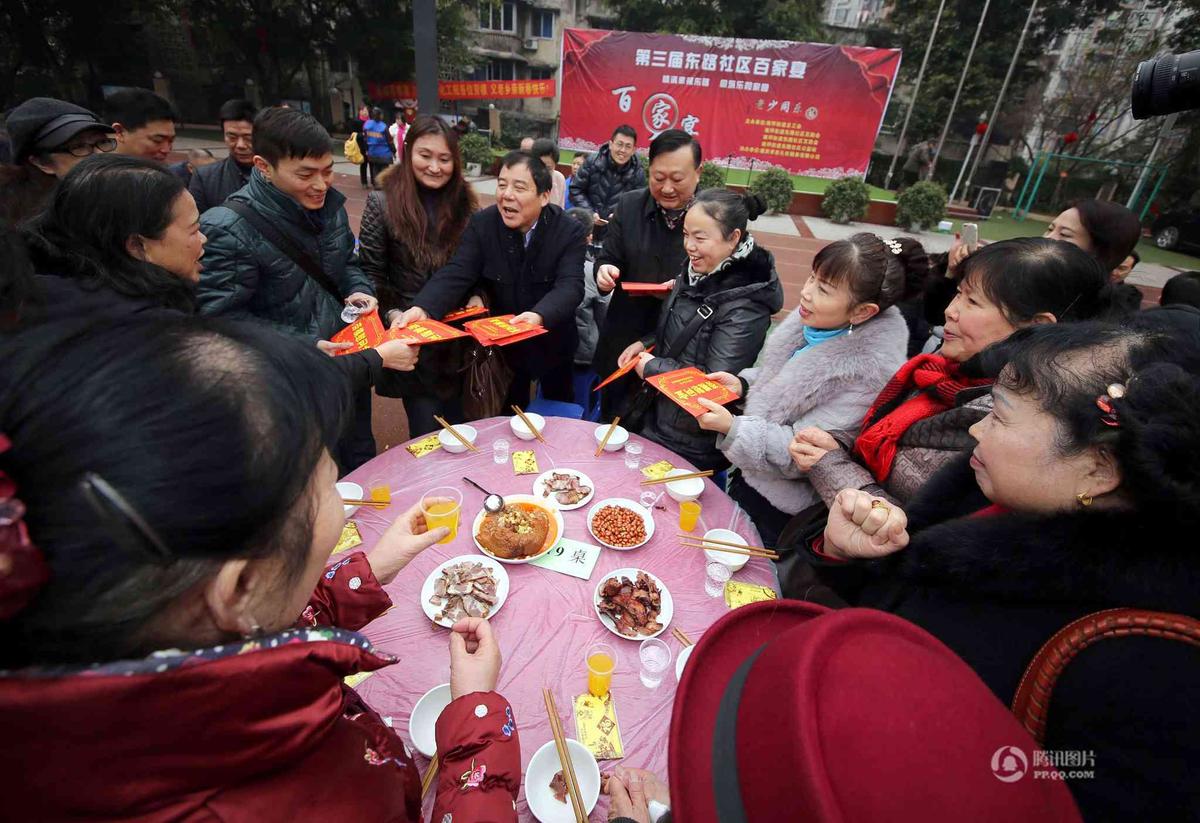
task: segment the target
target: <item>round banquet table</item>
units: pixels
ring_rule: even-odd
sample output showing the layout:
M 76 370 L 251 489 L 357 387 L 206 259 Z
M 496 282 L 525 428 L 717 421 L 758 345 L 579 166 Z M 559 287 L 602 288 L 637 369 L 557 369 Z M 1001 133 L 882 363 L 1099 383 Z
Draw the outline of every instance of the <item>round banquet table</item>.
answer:
M 675 625 L 695 640 L 728 610 L 723 598 L 705 594 L 705 553 L 678 545 L 678 504 L 664 493 L 654 510 L 655 534 L 646 545 L 626 552 L 603 548 L 589 581 L 530 565 L 505 565 L 512 584 L 506 601 L 490 620 L 504 658 L 497 689 L 512 705 L 520 737 L 523 770 L 536 750 L 552 738 L 540 689 L 552 688 L 567 736 L 574 736 L 573 699 L 586 690 L 585 650 L 596 641 L 615 646 L 618 658 L 611 689 L 625 755 L 623 761 L 601 761 L 601 771 L 610 771 L 617 763 L 649 769 L 666 779 L 668 730 L 677 683 L 673 667 L 681 646 L 669 631 Z M 408 719 L 415 702 L 430 688 L 449 681 L 448 630 L 434 625 L 422 610 L 419 593 L 426 577 L 442 562 L 455 556 L 477 554 L 470 529 L 484 495 L 461 480 L 464 475 L 499 494 L 530 494 L 536 474 L 515 475 L 511 463 L 495 464 L 491 444 L 502 437 L 511 443 L 511 451 L 533 450 L 540 471 L 573 467 L 588 475 L 596 486 L 595 495 L 583 508 L 563 512 L 565 537 L 596 544 L 587 529 L 586 514 L 593 504 L 608 497 L 639 498 L 642 471 L 625 468 L 623 451 L 595 454 L 594 423 L 550 417 L 543 433 L 547 443 L 517 440 L 504 417 L 476 421 L 478 453 L 449 454 L 443 448 L 416 459 L 402 446 L 393 447 L 344 478 L 365 487 L 381 478 L 390 481 L 393 504 L 384 510 L 359 509 L 351 518 L 358 526 L 368 553 L 394 518 L 433 486 L 449 485 L 463 490 L 463 505 L 457 538 L 424 551 L 386 588 L 395 606 L 362 630 L 374 645 L 399 657 L 399 662 L 373 674 L 356 687 L 365 700 L 392 724 L 411 749 Z M 592 605 L 595 588 L 608 572 L 625 567 L 643 568 L 661 578 L 674 599 L 674 618 L 660 637 L 670 645 L 673 660 L 660 686 L 653 691 L 641 685 L 637 641 L 618 638 L 601 624 Z M 693 533 L 700 537 L 706 528 L 728 528 L 735 513 L 735 503 L 709 479 L 704 480 L 701 521 Z M 754 558 L 732 578 L 779 589 L 770 561 Z M 631 434 L 630 441 L 643 443 L 642 468 L 665 459 L 678 468 L 695 468 L 662 446 Z M 759 535 L 745 513 L 738 509 L 734 529 L 754 545 Z M 606 821 L 607 798 L 602 795 L 590 820 Z M 518 802 L 519 820 L 533 820 L 522 789 Z M 413 750 L 424 770 L 428 762 Z

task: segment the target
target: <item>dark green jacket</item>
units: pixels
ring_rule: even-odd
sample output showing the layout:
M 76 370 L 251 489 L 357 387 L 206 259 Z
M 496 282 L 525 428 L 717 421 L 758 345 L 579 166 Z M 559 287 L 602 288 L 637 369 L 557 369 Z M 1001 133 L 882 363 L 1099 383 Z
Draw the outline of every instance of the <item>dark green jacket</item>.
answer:
M 281 329 L 319 339 L 327 339 L 345 325 L 339 317 L 343 305 L 290 258 L 263 238 L 244 218 L 225 206 L 216 206 L 201 215 L 201 229 L 207 238 L 197 295 L 201 314 L 263 320 Z M 354 239 L 344 205 L 346 197 L 331 188 L 322 209 L 310 214 L 299 203 L 267 182 L 256 169 L 247 185 L 228 198 L 249 204 L 314 258 L 339 288 L 342 299 L 356 292 L 374 295 L 374 289 L 358 263 Z

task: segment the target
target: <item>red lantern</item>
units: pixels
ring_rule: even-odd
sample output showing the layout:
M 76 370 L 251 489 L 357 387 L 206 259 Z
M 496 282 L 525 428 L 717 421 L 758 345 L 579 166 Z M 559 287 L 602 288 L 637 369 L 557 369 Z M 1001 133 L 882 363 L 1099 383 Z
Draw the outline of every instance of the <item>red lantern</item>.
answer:
M 1070 131 L 1062 137 L 1064 145 L 1069 145 L 1073 143 L 1078 141 L 1079 137 L 1077 133 L 1073 131 Z
M 981 122 L 976 125 L 975 130 L 975 134 L 982 136 L 987 132 L 988 126 L 987 122 Z

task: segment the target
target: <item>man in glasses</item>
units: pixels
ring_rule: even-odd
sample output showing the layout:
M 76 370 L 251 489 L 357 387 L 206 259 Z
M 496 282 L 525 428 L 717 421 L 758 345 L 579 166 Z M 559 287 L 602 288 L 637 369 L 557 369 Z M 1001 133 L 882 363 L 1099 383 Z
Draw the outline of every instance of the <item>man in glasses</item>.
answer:
M 9 111 L 6 123 L 12 145 L 12 165 L 3 166 L 0 172 L 0 221 L 11 225 L 35 214 L 50 195 L 58 181 L 82 159 L 96 152 L 112 152 L 117 144 L 110 127 L 89 110 L 61 100 L 37 96 L 24 102 Z
M 244 99 L 234 99 L 225 102 L 220 109 L 219 114 L 224 142 L 229 150 L 227 160 L 197 169 L 189 182 L 188 187 L 201 213 L 212 207 L 222 204 L 228 196 L 248 183 L 253 166 L 253 122 L 257 112 L 253 104 Z

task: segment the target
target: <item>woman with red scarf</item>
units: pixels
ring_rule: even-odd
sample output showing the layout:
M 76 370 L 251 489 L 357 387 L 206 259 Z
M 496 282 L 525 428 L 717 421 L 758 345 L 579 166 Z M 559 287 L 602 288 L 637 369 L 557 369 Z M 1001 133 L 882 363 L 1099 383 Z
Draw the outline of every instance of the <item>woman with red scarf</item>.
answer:
M 1108 273 L 1090 256 L 1069 243 L 1041 238 L 1019 238 L 988 245 L 964 260 L 957 293 L 945 312 L 945 340 L 938 353 L 918 355 L 907 362 L 886 385 L 865 417 L 858 434 L 809 428 L 797 432 L 791 447 L 792 456 L 828 507 L 841 489 L 861 489 L 896 502 L 907 501 L 936 471 L 975 444 L 968 430 L 991 410 L 990 385 L 1002 364 L 984 364 L 978 354 L 1023 326 L 1095 318 L 1109 307 Z

